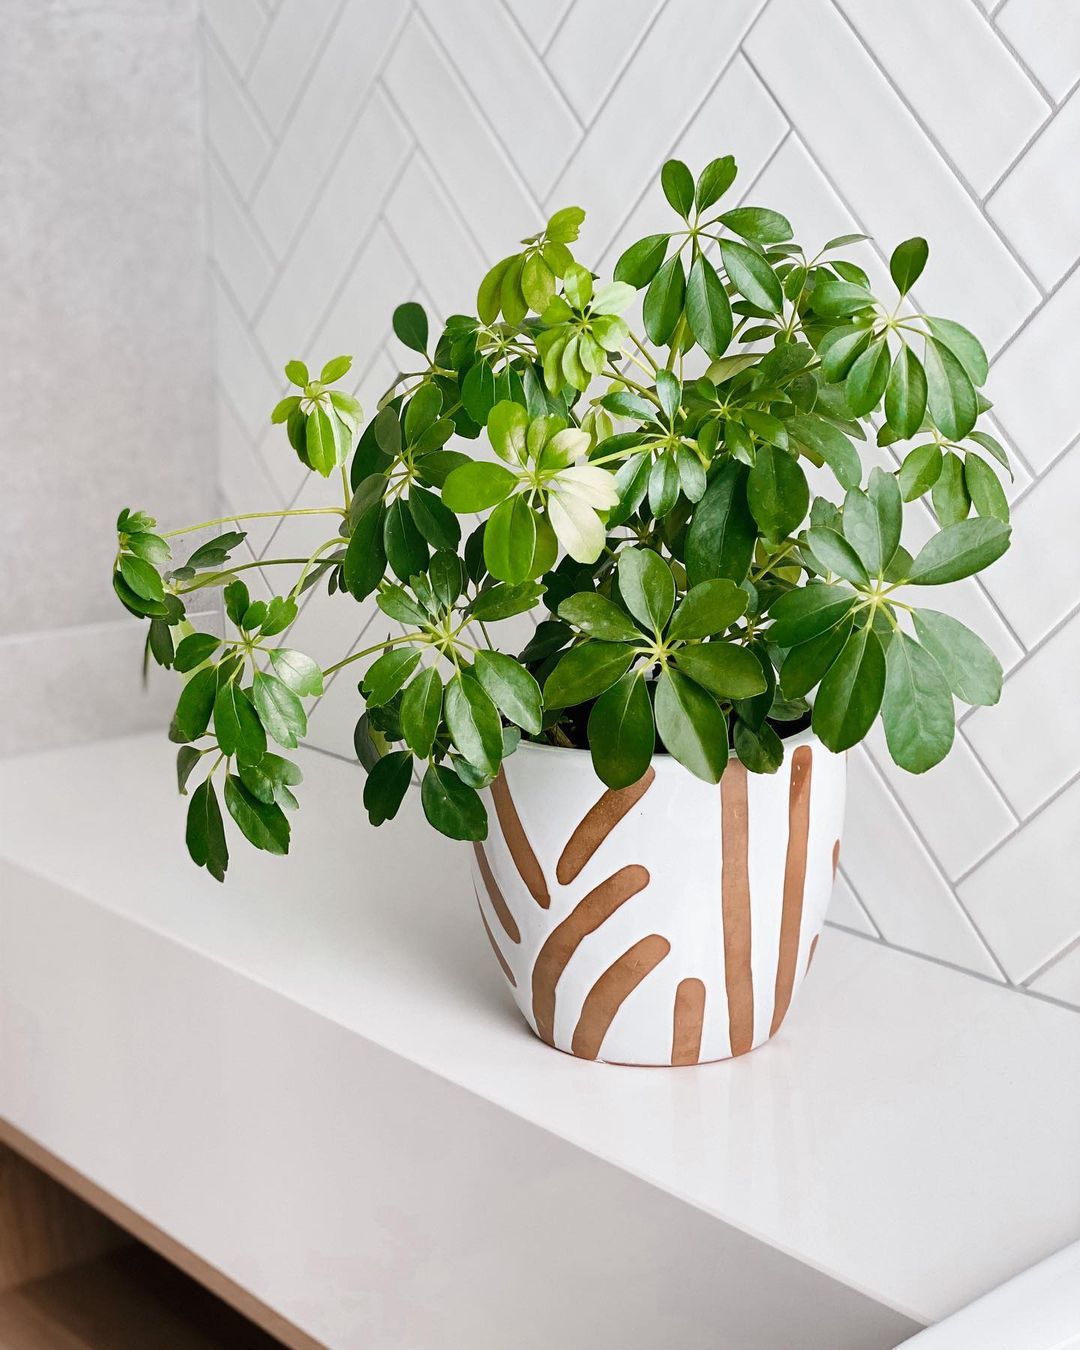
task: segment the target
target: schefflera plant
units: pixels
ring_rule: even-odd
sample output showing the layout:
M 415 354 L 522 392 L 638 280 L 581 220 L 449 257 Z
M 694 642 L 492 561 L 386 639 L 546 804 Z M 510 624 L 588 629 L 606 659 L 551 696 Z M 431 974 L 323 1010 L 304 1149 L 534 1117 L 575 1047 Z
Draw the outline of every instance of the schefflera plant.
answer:
M 479 285 L 476 315 L 452 315 L 432 344 L 425 311 L 412 301 L 394 311 L 394 332 L 417 359 L 395 378 L 366 425 L 354 398 L 331 387 L 348 372 L 349 358 L 334 358 L 314 381 L 301 361 L 286 367 L 295 389 L 272 413 L 306 467 L 341 484 L 341 501 L 305 512 L 333 516 L 332 533 L 308 558 L 262 558 L 261 568 L 295 567 L 295 581 L 279 595 L 252 601 L 233 556 L 244 515 L 201 524 L 231 527 L 172 567 L 169 541 L 195 527 L 160 535 L 144 513 L 122 513 L 114 585 L 125 606 L 149 622 L 148 655 L 185 678 L 173 726 L 181 792 L 198 772 L 187 819 L 191 855 L 220 879 L 229 859 L 215 781 L 238 828 L 255 847 L 285 853 L 300 770 L 284 755 L 307 735 L 306 705 L 332 673 L 364 660 L 354 749 L 368 771 L 363 800 L 373 824 L 393 818 L 417 773 L 424 813 L 435 828 L 456 839 L 484 839 L 488 821 L 480 794 L 523 738 L 589 750 L 599 779 L 617 789 L 638 780 L 658 750 L 715 784 L 733 750 L 751 772 L 774 773 L 783 761 L 785 736 L 809 725 L 837 753 L 864 739 L 879 713 L 892 759 L 915 774 L 938 764 L 953 744 L 955 700 L 984 705 L 998 700 L 1002 668 L 983 640 L 953 617 L 914 598 L 986 568 L 1009 546 L 1008 504 L 998 474 L 1009 465 L 1003 446 L 980 425 L 987 360 L 979 341 L 956 321 L 918 313 L 909 298 L 929 256 L 923 239 L 903 241 L 889 259 L 894 292 L 879 300 L 864 270 L 838 254 L 864 236 L 843 235 L 808 256 L 779 212 L 747 204 L 721 209 L 737 168 L 726 155 L 695 176 L 675 159 L 660 174 L 674 226 L 630 245 L 603 282 L 573 257 L 584 212 L 567 207 L 490 270 Z M 303 593 L 313 585 L 376 606 L 397 628 L 323 669 L 287 641 Z M 222 587 L 229 636 L 193 632 L 184 614 L 191 593 Z M 927 512 L 939 527 L 913 556 L 902 542 L 905 511 Z M 538 621 L 523 650 L 500 638 L 503 621 L 534 611 Z M 627 319 L 640 306 L 642 331 Z

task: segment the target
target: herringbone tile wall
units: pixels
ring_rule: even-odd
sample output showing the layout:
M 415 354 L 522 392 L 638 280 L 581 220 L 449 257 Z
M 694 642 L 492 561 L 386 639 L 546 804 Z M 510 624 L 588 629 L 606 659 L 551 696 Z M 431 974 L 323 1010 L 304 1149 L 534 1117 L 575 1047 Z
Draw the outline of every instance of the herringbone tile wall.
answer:
M 1075 408 L 1080 345 L 1068 319 L 1079 314 L 1080 3 L 1046 0 L 527 0 L 204 0 L 207 121 L 223 496 L 233 510 L 318 500 L 322 488 L 301 470 L 267 413 L 281 393 L 286 358 L 355 353 L 358 392 L 370 407 L 404 356 L 389 334 L 392 306 L 414 296 L 438 316 L 471 308 L 482 270 L 562 204 L 589 208 L 579 256 L 608 269 L 626 243 L 667 222 L 655 174 L 673 152 L 697 167 L 718 153 L 736 154 L 743 198 L 784 210 L 808 246 L 850 229 L 872 235 L 862 260 L 880 278 L 891 246 L 914 232 L 930 236 L 932 257 L 916 300 L 977 330 L 991 352 L 995 427 L 1015 455 L 1014 548 L 984 577 L 959 586 L 952 607 L 991 642 L 1009 670 L 1001 706 L 967 713 L 952 758 L 919 780 L 892 768 L 879 738 L 852 755 L 849 819 L 833 921 L 871 937 L 1080 1008 L 1080 892 L 1070 850 L 1080 836 L 1080 555 L 1071 526 L 1080 492 L 1080 417 Z M 322 598 L 306 606 L 295 641 L 325 663 L 340 655 L 371 615 Z M 357 703 L 354 679 L 332 683 L 313 725 L 318 746 L 348 756 Z

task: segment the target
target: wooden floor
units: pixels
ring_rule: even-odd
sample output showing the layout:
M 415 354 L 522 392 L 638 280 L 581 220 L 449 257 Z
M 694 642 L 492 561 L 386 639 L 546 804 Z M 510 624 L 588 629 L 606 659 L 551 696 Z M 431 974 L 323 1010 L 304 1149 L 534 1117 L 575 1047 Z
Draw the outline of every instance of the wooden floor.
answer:
M 148 1249 L 134 1242 L 104 1255 L 0 1293 L 0 1350 L 280 1350 L 280 1344 Z

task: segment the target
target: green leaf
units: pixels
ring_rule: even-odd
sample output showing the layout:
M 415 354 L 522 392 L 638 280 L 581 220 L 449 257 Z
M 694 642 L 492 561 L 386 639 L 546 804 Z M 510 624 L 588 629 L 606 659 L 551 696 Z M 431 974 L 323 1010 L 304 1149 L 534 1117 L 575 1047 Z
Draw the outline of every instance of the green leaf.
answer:
M 671 159 L 664 164 L 661 171 L 661 183 L 664 194 L 669 203 L 684 219 L 688 219 L 694 204 L 694 179 L 688 167 L 682 162 L 676 159 Z
M 816 314 L 828 318 L 844 318 L 874 306 L 874 295 L 864 286 L 839 279 L 822 269 L 817 269 L 815 281 L 811 295 L 811 304 Z
M 258 763 L 266 749 L 266 737 L 263 725 L 247 694 L 234 682 L 227 682 L 218 689 L 213 708 L 214 727 L 220 749 L 226 756 L 250 763 Z
M 691 588 L 677 608 L 668 627 L 667 636 L 671 639 L 683 641 L 721 634 L 745 612 L 748 601 L 748 593 L 729 579 L 710 579 Z
M 198 866 L 203 867 L 219 882 L 223 882 L 228 865 L 229 856 L 222 818 L 215 790 L 211 781 L 207 779 L 198 785 L 191 795 L 187 814 L 186 829 L 186 845 L 191 858 Z
M 647 548 L 628 548 L 619 552 L 616 569 L 619 593 L 628 610 L 642 625 L 658 634 L 662 632 L 672 612 L 676 593 L 675 581 L 670 569 L 657 552 Z
M 323 693 L 323 679 L 322 672 L 314 660 L 300 651 L 286 648 L 274 648 L 269 650 L 269 656 L 276 675 L 290 689 L 300 696 L 315 696 Z
M 812 722 L 813 729 L 827 747 L 835 752 L 846 750 L 864 738 L 880 709 L 886 677 L 885 658 L 879 638 L 868 624 L 852 632 L 839 655 L 821 682 L 814 704 Z
M 165 538 L 151 532 L 138 532 L 126 536 L 126 549 L 155 567 L 168 562 L 171 556 L 171 551 Z
M 685 276 L 680 256 L 676 253 L 661 266 L 650 283 L 646 292 L 643 307 L 643 321 L 650 340 L 659 346 L 666 346 L 671 339 L 682 312 L 685 295 Z
M 865 351 L 869 345 L 873 335 L 872 329 L 865 326 L 838 327 L 828 332 L 819 347 L 822 372 L 828 382 L 837 382 L 845 379 L 855 362 Z
M 296 386 L 303 388 L 311 381 L 308 369 L 305 363 L 297 359 L 293 359 L 288 362 L 284 368 L 285 376 Z
M 670 239 L 669 234 L 653 234 L 638 241 L 625 250 L 616 263 L 613 274 L 615 281 L 626 283 L 639 290 L 650 283 L 663 263 Z
M 894 762 L 911 773 L 922 773 L 940 762 L 951 749 L 955 732 L 954 707 L 948 681 L 933 656 L 908 635 L 901 631 L 894 634 L 886 650 L 886 679 L 881 711 L 888 749 Z
M 987 644 L 976 634 L 950 615 L 927 609 L 918 609 L 913 612 L 914 625 L 920 641 L 940 667 L 953 694 L 969 705 L 991 706 L 999 701 L 1003 677 L 1001 664 Z
M 271 424 L 279 424 L 284 422 L 299 409 L 301 400 L 299 396 L 286 396 L 276 404 L 271 414 Z
M 672 511 L 678 499 L 681 483 L 680 477 L 676 461 L 670 453 L 663 453 L 654 460 L 649 474 L 648 489 L 649 511 L 659 520 Z
M 326 361 L 319 376 L 319 382 L 325 385 L 335 382 L 350 370 L 352 365 L 352 357 L 348 355 L 342 355 Z
M 412 754 L 404 750 L 395 750 L 387 753 L 377 760 L 368 772 L 363 791 L 363 802 L 371 824 L 376 827 L 395 817 L 408 790 L 411 781 L 413 758 Z
M 699 255 L 691 269 L 686 292 L 686 315 L 690 330 L 699 346 L 711 357 L 719 358 L 731 342 L 733 327 L 730 304 L 722 282 L 712 265 L 704 255 Z
M 357 600 L 363 600 L 376 589 L 386 571 L 386 556 L 384 544 L 385 508 L 381 498 L 366 509 L 355 526 L 349 540 L 343 563 L 343 578 L 346 590 Z
M 987 433 L 979 431 L 974 431 L 969 435 L 969 439 L 977 444 L 985 450 L 1004 467 L 1012 474 L 1008 455 L 1001 443 L 993 436 Z
M 934 441 L 914 448 L 905 458 L 897 475 L 903 500 L 907 502 L 915 500 L 935 485 L 942 471 L 943 457 L 940 447 Z
M 325 477 L 329 475 L 337 463 L 337 439 L 335 433 L 334 420 L 323 406 L 315 406 L 307 416 L 305 447 L 307 459 L 310 467 Z
M 447 682 L 444 697 L 444 716 L 453 743 L 467 761 L 488 776 L 493 776 L 498 769 L 502 752 L 502 726 L 498 710 L 488 694 L 472 676 L 457 674 Z
M 912 584 L 935 585 L 960 580 L 987 567 L 1006 551 L 1011 533 L 1010 527 L 993 518 L 977 517 L 948 526 L 930 538 L 916 556 L 907 578 Z
M 189 745 L 182 745 L 177 754 L 176 769 L 178 790 L 181 795 L 187 796 L 187 783 L 193 770 L 203 757 L 201 752 Z
M 294 599 L 275 596 L 269 600 L 266 615 L 260 626 L 260 633 L 265 637 L 277 635 L 289 627 L 296 620 L 298 613 L 298 607 Z
M 745 466 L 728 459 L 713 476 L 704 496 L 697 505 L 690 523 L 685 546 L 685 565 L 691 586 L 712 578 L 726 578 L 738 584 L 748 574 L 758 531 L 747 501 Z
M 452 770 L 442 765 L 430 764 L 421 783 L 421 800 L 425 815 L 431 825 L 445 835 L 453 839 L 480 841 L 487 837 L 488 827 L 486 811 L 476 790 L 465 785 Z
M 765 257 L 747 245 L 725 238 L 720 244 L 722 260 L 729 279 L 737 292 L 756 307 L 771 313 L 780 313 L 783 308 L 783 294 L 780 282 Z
M 965 328 L 952 320 L 930 317 L 924 320 L 934 337 L 954 354 L 964 368 L 973 384 L 978 387 L 984 384 L 988 376 L 989 364 L 984 348 L 977 338 Z
M 770 209 L 754 207 L 738 207 L 719 216 L 720 223 L 733 232 L 754 243 L 765 245 L 789 241 L 793 234 L 791 224 L 783 215 Z
M 225 803 L 229 813 L 248 841 L 259 849 L 278 856 L 286 855 L 289 851 L 290 825 L 280 806 L 259 801 L 236 775 L 229 774 L 225 781 L 224 792 Z
M 512 585 L 501 583 L 488 587 L 481 591 L 469 605 L 468 612 L 470 617 L 483 622 L 492 622 L 508 618 L 532 609 L 544 592 L 544 587 L 532 580 Z
M 1008 523 L 1010 513 L 1007 499 L 996 474 L 982 458 L 972 453 L 965 455 L 964 474 L 966 488 L 977 513 L 981 516 L 991 516 Z
M 848 614 L 859 597 L 845 588 L 819 583 L 812 583 L 785 593 L 772 605 L 769 614 L 772 624 L 768 632 L 769 641 L 781 648 L 793 647 L 810 640 L 837 624 Z
M 429 555 L 427 546 L 411 515 L 406 502 L 399 498 L 387 508 L 383 531 L 383 544 L 387 558 L 394 573 L 403 581 L 408 581 L 410 577 L 425 570 Z
M 161 602 L 164 598 L 164 586 L 160 575 L 150 563 L 129 553 L 125 553 L 120 556 L 119 563 L 120 572 L 128 587 L 141 599 L 153 602 Z
M 442 714 L 443 686 L 438 672 L 433 666 L 422 670 L 405 689 L 400 706 L 401 723 L 406 743 L 419 759 L 427 759 L 431 754 Z
M 560 617 L 595 639 L 617 642 L 634 642 L 642 640 L 642 634 L 623 610 L 608 598 L 592 592 L 583 592 L 572 595 L 560 603 L 557 611 Z
M 398 338 L 405 346 L 422 354 L 426 352 L 428 337 L 428 322 L 426 314 L 422 306 L 415 302 L 407 302 L 395 308 L 392 318 L 393 329 Z
M 885 392 L 885 410 L 889 425 L 901 439 L 908 439 L 917 433 L 925 415 L 927 400 L 927 380 L 922 365 L 908 346 L 902 344 L 892 366 Z
M 852 489 L 846 494 L 842 520 L 844 537 L 854 548 L 870 577 L 880 577 L 886 572 L 899 546 L 902 524 L 902 501 L 898 483 L 892 475 L 876 467 L 871 473 L 867 491 Z
M 453 470 L 447 478 L 442 493 L 443 502 L 458 515 L 489 509 L 506 499 L 518 483 L 518 476 L 505 466 L 479 461 L 472 461 Z
M 864 417 L 878 407 L 885 392 L 889 376 L 891 359 L 887 341 L 882 337 L 873 342 L 855 361 L 847 378 L 844 389 L 850 411 L 856 417 Z
M 940 525 L 947 526 L 965 519 L 969 515 L 971 502 L 965 479 L 963 463 L 956 453 L 949 451 L 944 454 L 940 472 L 932 490 L 932 502 Z
M 213 709 L 217 686 L 217 670 L 210 666 L 194 674 L 182 689 L 168 735 L 174 743 L 191 742 L 203 735 L 208 727 Z
M 928 256 L 928 246 L 926 240 L 920 237 L 913 237 L 899 244 L 891 255 L 889 266 L 891 276 L 901 296 L 905 295 L 917 281 L 926 264 Z
M 484 535 L 484 560 L 490 574 L 497 579 L 512 583 L 520 583 L 532 576 L 537 540 L 537 516 L 524 494 L 518 494 L 505 500 L 495 507 L 487 523 Z
M 547 305 L 555 294 L 556 288 L 555 274 L 540 253 L 531 253 L 524 261 L 521 277 L 522 295 L 531 309 L 538 314 L 543 312 Z
M 588 739 L 594 768 L 598 776 L 610 788 L 623 788 L 638 782 L 648 769 L 655 747 L 655 736 L 652 707 L 643 677 L 636 673 L 626 673 L 594 703 L 588 719 Z
M 851 543 L 834 529 L 814 526 L 807 533 L 807 539 L 814 556 L 830 572 L 855 585 L 868 585 L 869 577 L 861 559 Z
M 793 456 L 771 445 L 762 445 L 747 479 L 747 499 L 752 513 L 763 533 L 770 539 L 780 540 L 797 529 L 809 510 L 809 489 L 803 470 Z
M 407 505 L 412 520 L 423 539 L 435 549 L 456 549 L 460 541 L 461 532 L 457 517 L 432 493 L 414 483 L 410 488 Z
M 206 567 L 218 568 L 227 562 L 230 554 L 246 537 L 246 532 L 230 531 L 206 541 L 193 551 L 186 563 L 186 567 L 198 569 Z
M 423 608 L 401 586 L 389 585 L 380 591 L 376 598 L 376 602 L 379 608 L 390 617 L 406 625 L 415 626 L 424 624 L 428 617 Z
M 766 682 L 759 660 L 749 648 L 727 642 L 711 642 L 677 648 L 673 658 L 678 670 L 720 698 L 731 699 L 750 699 L 766 690 Z
M 712 160 L 702 171 L 698 178 L 696 190 L 696 204 L 699 211 L 705 211 L 721 197 L 733 183 L 737 173 L 736 163 L 732 155 L 728 155 Z
M 512 657 L 496 651 L 480 650 L 475 656 L 473 673 L 477 681 L 499 710 L 507 719 L 531 734 L 538 735 L 542 724 L 542 702 L 540 688 L 533 676 Z
M 780 672 L 780 686 L 785 699 L 793 699 L 805 696 L 818 684 L 841 651 L 851 633 L 852 623 L 848 618 L 808 641 L 792 647 L 783 661 Z
M 465 584 L 465 576 L 463 563 L 456 553 L 445 550 L 436 553 L 432 559 L 428 569 L 428 575 L 436 601 L 442 609 L 449 609 L 457 600 L 461 594 Z
M 926 340 L 924 362 L 928 391 L 928 407 L 934 423 L 949 441 L 960 441 L 974 428 L 978 411 L 975 391 L 970 377 L 962 364 L 949 348 L 933 337 Z
M 797 442 L 829 465 L 840 484 L 846 489 L 859 486 L 862 474 L 862 464 L 858 453 L 851 441 L 843 432 L 822 417 L 810 414 L 798 414 L 787 421 L 789 433 Z
M 438 387 L 433 384 L 423 384 L 415 392 L 410 399 L 405 410 L 404 426 L 405 440 L 410 445 L 416 445 L 437 421 L 443 404 L 442 394 Z
M 221 640 L 213 635 L 200 633 L 192 633 L 181 641 L 177 648 L 174 656 L 173 667 L 178 673 L 186 673 L 203 664 L 221 645 Z
M 511 400 L 502 400 L 492 408 L 487 425 L 488 436 L 495 453 L 507 464 L 521 466 L 527 463 L 527 433 L 529 425 L 529 415 L 526 409 Z
M 284 682 L 275 676 L 261 672 L 256 672 L 253 679 L 253 700 L 263 726 L 277 743 L 288 749 L 295 749 L 307 731 L 307 721 L 306 714 L 300 699 Z
M 707 487 L 707 479 L 705 469 L 695 451 L 682 444 L 675 450 L 675 457 L 680 487 L 688 500 L 696 504 L 703 497 Z
M 728 729 L 725 715 L 713 697 L 693 681 L 673 670 L 664 670 L 657 681 L 654 710 L 657 729 L 665 747 L 681 764 L 706 782 L 718 783 L 726 766 L 728 757 Z
M 421 653 L 417 648 L 410 646 L 391 647 L 382 653 L 367 670 L 361 683 L 361 690 L 369 707 L 381 706 L 393 698 L 419 664 Z
M 626 672 L 634 659 L 634 651 L 626 644 L 589 640 L 565 652 L 544 683 L 543 695 L 545 704 L 548 708 L 572 707 L 598 697 Z
M 784 754 L 783 744 L 776 732 L 766 721 L 756 729 L 736 717 L 733 733 L 734 746 L 737 757 L 750 772 L 771 774 L 777 771 L 783 762 Z
M 558 210 L 549 218 L 545 231 L 545 237 L 550 242 L 564 244 L 576 241 L 586 213 L 583 209 L 577 206 L 568 206 Z

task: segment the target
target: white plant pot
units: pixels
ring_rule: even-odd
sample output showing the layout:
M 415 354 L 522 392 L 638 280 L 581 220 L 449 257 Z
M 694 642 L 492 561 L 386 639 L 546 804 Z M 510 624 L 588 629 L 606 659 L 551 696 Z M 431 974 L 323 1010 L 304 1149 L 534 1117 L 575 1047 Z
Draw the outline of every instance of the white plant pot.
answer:
M 640 783 L 617 791 L 603 789 L 587 752 L 522 743 L 485 796 L 491 822 L 487 842 L 474 846 L 473 875 L 485 929 L 517 1003 L 535 1034 L 555 1048 L 583 1058 L 633 1065 L 685 1065 L 745 1054 L 776 1034 L 807 971 L 825 916 L 838 857 L 845 798 L 846 763 L 808 731 L 787 740 L 785 762 L 774 776 L 749 773 L 733 756 L 719 786 L 702 783 L 668 755 L 657 755 Z

